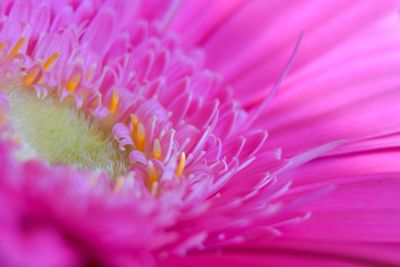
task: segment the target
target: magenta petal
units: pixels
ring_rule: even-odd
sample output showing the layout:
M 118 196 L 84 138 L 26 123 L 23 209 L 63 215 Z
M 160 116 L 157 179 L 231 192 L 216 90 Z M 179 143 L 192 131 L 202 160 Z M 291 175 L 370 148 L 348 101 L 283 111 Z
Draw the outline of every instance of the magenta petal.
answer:
M 335 184 L 334 191 L 314 203 L 307 205 L 307 210 L 313 210 L 312 215 L 310 219 L 295 227 L 287 229 L 286 236 L 314 238 L 329 240 L 400 242 L 400 231 L 398 227 L 400 209 L 398 204 L 400 200 L 400 196 L 398 193 L 400 189 L 400 173 L 393 173 L 391 174 L 379 174 L 357 177 L 346 177 L 339 179 L 329 179 L 324 181 L 322 176 L 313 184 L 294 187 L 293 192 L 288 194 L 289 198 L 296 197 L 305 193 L 316 185 L 327 184 Z
M 235 266 L 239 267 L 246 266 L 262 266 L 268 267 L 283 266 L 287 267 L 296 266 L 309 266 L 316 267 L 325 266 L 334 267 L 379 266 L 397 266 L 400 262 L 400 258 L 397 252 L 399 248 L 398 245 L 393 245 L 382 243 L 355 243 L 327 242 L 319 240 L 295 239 L 288 238 L 269 244 L 261 241 L 261 242 L 234 247 L 219 251 L 209 251 L 194 253 L 187 258 L 172 257 L 161 262 L 160 266 L 164 267 L 175 266 Z

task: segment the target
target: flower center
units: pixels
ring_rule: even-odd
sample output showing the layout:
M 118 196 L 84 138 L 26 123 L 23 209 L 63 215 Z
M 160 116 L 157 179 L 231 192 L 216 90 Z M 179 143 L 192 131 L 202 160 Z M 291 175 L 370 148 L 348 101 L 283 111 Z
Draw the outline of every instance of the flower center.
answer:
M 63 102 L 51 96 L 44 99 L 40 99 L 31 91 L 24 88 L 8 88 L 2 91 L 7 95 L 9 103 L 9 111 L 8 118 L 12 128 L 12 135 L 19 141 L 21 148 L 18 152 L 17 156 L 23 160 L 39 157 L 45 160 L 51 164 L 66 164 L 74 166 L 80 169 L 100 170 L 108 173 L 111 177 L 115 177 L 123 175 L 127 172 L 129 165 L 125 152 L 120 150 L 118 145 L 111 135 L 111 130 L 105 129 L 95 122 L 89 117 L 72 108 L 66 101 Z
M 71 165 L 81 169 L 97 170 L 107 172 L 111 178 L 115 178 L 116 191 L 120 188 L 128 176 L 140 178 L 146 188 L 156 195 L 164 184 L 181 184 L 181 178 L 187 175 L 185 147 L 192 141 L 189 137 L 179 141 L 186 133 L 175 140 L 176 131 L 169 119 L 170 115 L 158 101 L 156 96 L 149 99 L 149 95 L 156 95 L 152 83 L 137 88 L 131 80 L 134 76 L 119 80 L 115 76 L 117 72 L 103 66 L 95 60 L 90 64 L 91 57 L 84 52 L 79 56 L 78 50 L 63 54 L 56 49 L 42 51 L 39 45 L 33 54 L 28 52 L 30 41 L 28 37 L 23 36 L 12 44 L 6 41 L 0 43 L 0 93 L 5 94 L 9 104 L 8 115 L 10 128 L 4 135 L 17 141 L 20 145 L 17 155 L 21 160 L 40 158 L 51 164 Z M 201 149 L 202 145 L 193 147 L 194 151 Z M 88 62 L 82 59 L 87 58 Z

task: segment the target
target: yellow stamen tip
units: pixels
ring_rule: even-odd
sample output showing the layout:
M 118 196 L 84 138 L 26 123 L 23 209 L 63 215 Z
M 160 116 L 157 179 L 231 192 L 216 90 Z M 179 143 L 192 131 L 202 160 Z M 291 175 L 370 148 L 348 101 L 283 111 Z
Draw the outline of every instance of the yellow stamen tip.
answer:
M 182 175 L 183 173 L 184 168 L 185 166 L 186 160 L 186 156 L 184 152 L 182 152 L 179 159 L 178 165 L 176 170 L 176 174 L 178 177 Z
M 35 82 L 35 81 L 40 73 L 41 70 L 39 66 L 35 66 L 30 70 L 28 72 L 23 79 L 23 84 L 26 86 L 28 86 Z
M 144 151 L 145 147 L 146 137 L 145 129 L 143 125 L 144 124 L 139 123 L 137 133 L 136 139 L 137 141 L 136 146 L 138 150 L 143 151 Z
M 24 36 L 20 38 L 15 45 L 11 50 L 8 55 L 6 59 L 8 60 L 12 60 L 14 57 L 22 47 L 26 41 L 26 37 Z
M 66 86 L 66 88 L 71 94 L 75 92 L 76 87 L 77 87 L 81 80 L 81 74 L 79 71 L 72 76 Z
M 161 158 L 161 145 L 159 140 L 157 139 L 155 139 L 153 145 L 153 157 L 158 160 Z
M 150 189 L 151 189 L 154 183 L 158 182 L 158 177 L 157 172 L 155 168 L 153 163 L 150 160 L 147 165 L 147 170 L 148 174 L 149 184 Z
M 43 70 L 47 71 L 47 70 L 51 69 L 50 68 L 53 64 L 58 58 L 60 55 L 60 53 L 58 52 L 53 53 L 48 59 L 47 59 L 43 65 Z
M 131 117 L 131 122 L 132 128 L 133 130 L 138 127 L 138 119 L 136 115 L 135 114 L 131 114 L 130 119 Z
M 135 144 L 137 144 L 137 138 L 138 126 L 139 122 L 137 116 L 134 114 L 132 114 L 130 118 L 131 118 L 131 124 L 132 134 L 132 138 Z
M 112 97 L 111 102 L 109 108 L 110 111 L 113 116 L 118 106 L 119 100 L 119 93 L 117 89 L 115 89 L 114 88 Z

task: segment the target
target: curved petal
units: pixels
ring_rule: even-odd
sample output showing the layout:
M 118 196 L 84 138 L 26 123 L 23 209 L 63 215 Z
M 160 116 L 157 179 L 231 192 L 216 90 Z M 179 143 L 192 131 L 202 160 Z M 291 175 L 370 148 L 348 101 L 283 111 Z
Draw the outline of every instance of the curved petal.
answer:
M 290 53 L 291 47 L 301 32 L 304 31 L 306 37 L 302 45 L 302 51 L 298 57 L 296 66 L 300 68 L 334 48 L 340 43 L 378 21 L 398 6 L 398 1 L 350 1 L 333 1 L 328 3 L 311 1 L 266 1 L 258 0 L 249 2 L 220 5 L 220 14 L 231 13 L 230 17 L 224 20 L 217 20 L 215 24 L 209 26 L 208 34 L 202 37 L 196 45 L 204 47 L 207 55 L 206 62 L 208 66 L 223 73 L 228 83 L 232 84 L 236 93 L 241 99 L 242 103 L 250 103 L 261 90 L 276 80 Z M 201 14 L 211 12 L 212 8 L 201 8 Z M 183 35 L 190 26 L 180 30 Z M 178 11 L 177 20 L 181 18 Z M 218 30 L 212 30 L 214 26 Z
M 381 243 L 353 243 L 325 242 L 317 240 L 297 239 L 283 239 L 269 244 L 261 242 L 254 244 L 247 244 L 219 251 L 208 251 L 201 253 L 196 253 L 192 254 L 187 257 L 175 258 L 170 258 L 161 262 L 160 266 L 164 267 L 175 266 L 177 267 L 182 266 L 242 266 L 267 267 L 283 266 L 308 266 L 312 267 L 321 266 L 335 267 L 366 266 L 398 266 L 400 259 L 398 252 L 399 246 Z
M 399 72 L 400 68 L 400 37 L 398 33 L 398 18 L 391 17 L 378 26 L 371 28 L 368 32 L 350 40 L 324 56 L 296 71 L 286 80 L 274 100 L 257 122 L 255 126 L 266 127 L 269 131 L 271 136 L 270 141 L 271 146 L 283 147 L 285 152 L 291 155 L 330 141 L 339 139 L 358 140 L 392 133 L 399 130 L 400 124 L 392 117 L 400 112 L 397 103 L 400 99 L 398 87 L 400 80 Z
M 324 176 L 314 177 L 314 183 L 309 182 L 304 185 L 294 187 L 287 197 L 296 199 L 309 191 L 327 184 L 335 184 L 335 190 L 326 196 L 304 207 L 305 210 L 311 210 L 312 214 L 311 218 L 293 227 L 290 226 L 285 229 L 285 236 L 314 238 L 326 240 L 355 241 L 375 241 L 400 242 L 400 232 L 398 225 L 400 218 L 400 207 L 398 204 L 400 200 L 400 173 L 387 173 L 352 177 L 346 177 L 338 179 L 329 179 L 323 180 Z M 298 173 L 299 178 L 306 177 L 308 172 Z

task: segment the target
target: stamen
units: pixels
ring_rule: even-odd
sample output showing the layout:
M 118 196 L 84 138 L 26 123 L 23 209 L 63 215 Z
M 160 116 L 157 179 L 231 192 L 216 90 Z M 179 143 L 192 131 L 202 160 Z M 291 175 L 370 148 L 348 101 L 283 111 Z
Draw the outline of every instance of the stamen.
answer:
M 43 70 L 47 71 L 48 70 L 49 70 L 53 63 L 57 60 L 60 55 L 60 53 L 58 52 L 53 53 L 48 59 L 47 59 L 43 65 Z
M 86 72 L 85 77 L 88 81 L 92 76 L 92 75 L 94 72 L 95 68 L 93 67 L 91 68 Z
M 133 132 L 136 134 L 137 133 L 138 123 L 138 119 L 136 115 L 135 114 L 131 114 L 130 119 L 131 117 L 132 131 Z
M 146 136 L 145 129 L 143 125 L 144 124 L 139 123 L 137 133 L 137 141 L 136 146 L 138 150 L 143 151 L 144 151 L 145 147 Z
M 119 93 L 117 89 L 114 89 L 113 92 L 112 99 L 110 104 L 109 109 L 112 115 L 114 115 L 115 112 L 118 106 L 119 100 Z
M 101 105 L 102 101 L 102 96 L 98 91 L 93 97 L 87 104 L 88 104 L 88 109 L 94 109 L 98 106 Z
M 117 178 L 114 185 L 113 191 L 115 192 L 119 192 L 122 187 L 124 183 L 125 179 L 124 177 L 119 177 L 121 178 Z
M 178 177 L 182 175 L 185 165 L 186 161 L 186 156 L 184 152 L 182 152 L 179 159 L 178 165 L 176 170 L 176 174 Z
M 134 114 L 132 114 L 131 117 L 132 136 L 132 138 L 135 144 L 137 143 L 137 138 L 138 126 L 138 122 L 139 124 L 137 116 Z
M 34 67 L 30 69 L 23 79 L 23 84 L 26 86 L 28 86 L 35 82 L 36 79 L 37 81 L 38 74 L 39 76 L 41 70 L 39 66 L 34 66 Z
M 79 71 L 72 76 L 66 86 L 66 89 L 72 94 L 74 93 L 76 88 L 80 82 L 81 80 L 81 74 Z
M 159 182 L 156 182 L 152 184 L 150 190 L 151 190 L 151 194 L 152 196 L 156 196 L 158 192 Z
M 161 158 L 161 145 L 159 140 L 157 139 L 155 139 L 153 145 L 153 157 L 158 160 Z
M 149 181 L 149 189 L 151 190 L 153 186 L 154 183 L 158 182 L 158 176 L 155 168 L 153 163 L 150 160 L 147 165 L 147 169 Z
M 14 57 L 22 47 L 24 44 L 26 40 L 26 37 L 24 36 L 21 38 L 20 38 L 16 44 L 9 53 L 6 59 L 8 60 L 12 60 Z
M 7 46 L 8 43 L 6 42 L 1 42 L 0 45 L 0 53 L 4 51 Z

